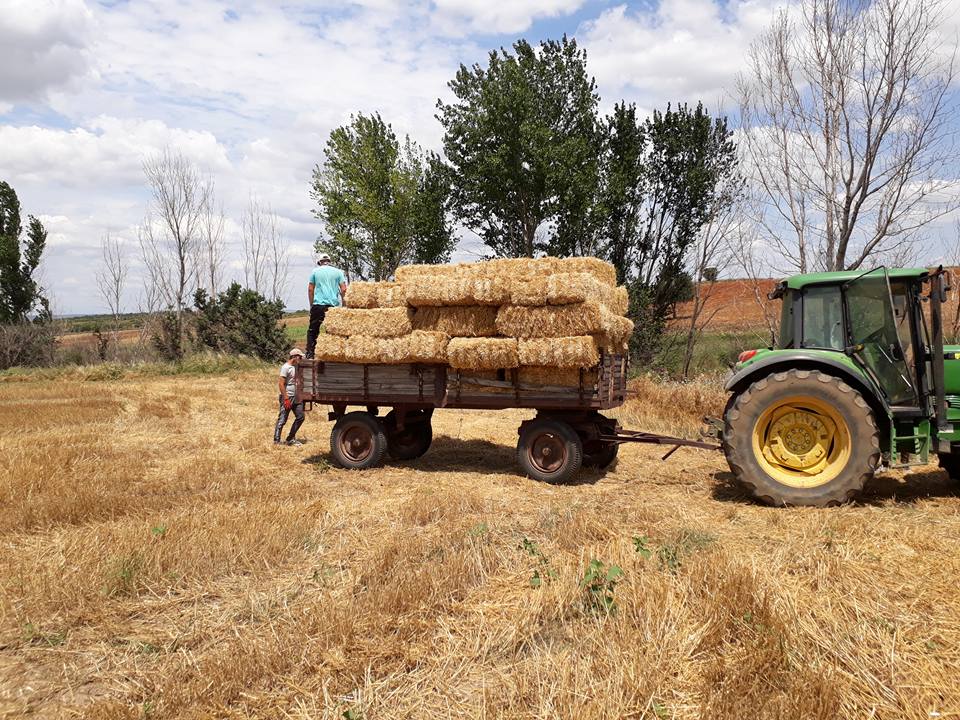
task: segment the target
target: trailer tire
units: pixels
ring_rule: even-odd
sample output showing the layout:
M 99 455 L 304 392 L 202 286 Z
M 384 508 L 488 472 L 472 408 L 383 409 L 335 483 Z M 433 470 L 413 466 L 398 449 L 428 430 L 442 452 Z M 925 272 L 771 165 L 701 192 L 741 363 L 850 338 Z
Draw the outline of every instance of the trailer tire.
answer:
M 575 430 L 566 422 L 550 419 L 536 419 L 524 423 L 521 427 L 517 450 L 518 462 L 526 475 L 537 480 L 554 484 L 564 484 L 570 482 L 578 473 L 583 463 L 583 444 Z
M 388 445 L 386 434 L 381 422 L 368 412 L 356 411 L 345 414 L 339 418 L 332 429 L 330 442 L 331 454 L 335 464 L 346 469 L 366 469 L 376 467 L 382 464 Z
M 938 456 L 939 465 L 947 474 L 951 480 L 956 480 L 960 479 L 960 454 L 950 453 L 940 453 Z
M 615 442 L 607 442 L 596 440 L 586 444 L 584 448 L 584 454 L 582 463 L 583 467 L 594 468 L 602 470 L 614 463 L 617 457 L 620 444 Z
M 397 410 L 392 410 L 385 416 L 384 423 L 387 433 L 387 451 L 390 457 L 395 460 L 411 460 L 420 457 L 426 453 L 432 442 L 432 427 L 430 418 L 425 411 L 421 410 L 407 412 L 403 430 L 398 430 L 396 426 Z
M 871 409 L 859 392 L 837 377 L 815 370 L 794 369 L 775 373 L 757 380 L 728 403 L 724 416 L 723 449 L 730 467 L 738 482 L 760 501 L 775 506 L 800 505 L 823 507 L 848 502 L 875 473 L 881 455 L 878 430 Z

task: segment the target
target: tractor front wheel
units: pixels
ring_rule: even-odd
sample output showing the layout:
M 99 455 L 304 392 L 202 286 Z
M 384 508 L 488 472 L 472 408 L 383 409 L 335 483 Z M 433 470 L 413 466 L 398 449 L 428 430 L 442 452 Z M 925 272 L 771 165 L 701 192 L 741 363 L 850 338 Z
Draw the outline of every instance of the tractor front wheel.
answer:
M 874 473 L 880 460 L 879 434 L 869 405 L 857 391 L 838 378 L 815 370 L 796 369 L 772 374 L 756 381 L 728 403 L 724 418 L 723 447 L 729 465 L 737 480 L 759 500 L 772 505 L 793 505 L 824 506 L 842 503 L 851 499 Z
M 960 479 L 960 454 L 952 453 L 940 453 L 938 457 L 940 469 L 943 469 L 951 480 L 956 480 Z

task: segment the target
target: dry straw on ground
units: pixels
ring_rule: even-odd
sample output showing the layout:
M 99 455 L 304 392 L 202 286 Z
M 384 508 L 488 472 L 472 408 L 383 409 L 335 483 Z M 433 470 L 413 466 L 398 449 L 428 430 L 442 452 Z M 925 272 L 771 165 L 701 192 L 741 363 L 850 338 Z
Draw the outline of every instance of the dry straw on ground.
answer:
M 356 335 L 385 338 L 402 336 L 411 332 L 412 328 L 410 319 L 411 311 L 405 307 L 361 309 L 334 307 L 327 311 L 324 326 L 327 333 L 344 337 Z
M 625 445 L 609 472 L 585 471 L 576 485 L 552 486 L 522 478 L 516 468 L 517 426 L 533 412 L 437 411 L 433 417 L 434 444 L 424 458 L 355 473 L 330 467 L 326 407 L 308 413 L 302 448 L 275 448 L 269 439 L 277 408 L 274 366 L 255 373 L 60 383 L 0 382 L 0 714 L 11 717 L 190 718 L 539 718 L 811 719 L 951 717 L 960 707 L 960 599 L 960 501 L 955 484 L 933 466 L 879 475 L 857 504 L 824 510 L 758 507 L 732 486 L 721 453 L 682 448 L 662 463 L 663 447 Z M 695 436 L 702 416 L 721 413 L 725 397 L 718 382 L 660 383 L 645 379 L 630 384 L 636 394 L 616 413 L 627 427 Z M 609 594 L 616 610 L 608 615 L 584 581 L 591 558 L 623 570 Z
M 464 306 L 462 307 L 422 307 L 417 310 L 412 319 L 413 329 L 444 332 L 452 336 L 469 337 L 489 337 L 497 334 L 495 322 L 498 307 L 492 306 Z
M 524 339 L 519 341 L 519 361 L 521 365 L 536 366 L 550 366 L 558 368 L 587 368 L 597 365 L 599 358 L 599 350 L 596 342 L 592 336 Z
M 447 349 L 448 362 L 452 368 L 477 370 L 488 369 L 514 368 L 518 366 L 518 344 L 515 338 L 452 338 Z
M 402 283 L 390 282 L 369 282 L 358 281 L 349 283 L 345 297 L 345 302 L 348 307 L 355 308 L 375 308 L 404 307 L 406 303 L 405 291 Z

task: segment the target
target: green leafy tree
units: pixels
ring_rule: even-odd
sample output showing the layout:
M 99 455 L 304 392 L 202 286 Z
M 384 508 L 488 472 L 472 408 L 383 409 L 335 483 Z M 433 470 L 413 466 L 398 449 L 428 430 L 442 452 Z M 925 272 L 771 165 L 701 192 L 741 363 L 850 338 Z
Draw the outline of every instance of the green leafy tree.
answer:
M 607 122 L 601 207 L 603 237 L 601 241 L 605 256 L 617 266 L 620 278 L 631 290 L 631 314 L 635 322 L 634 353 L 648 359 L 656 350 L 663 334 L 670 307 L 692 296 L 692 281 L 683 264 L 688 251 L 705 225 L 735 200 L 740 188 L 736 149 L 725 118 L 712 118 L 700 104 L 693 110 L 684 105 L 655 114 L 638 123 L 635 108 L 621 103 Z
M 561 255 L 580 254 L 586 249 L 579 243 L 594 236 L 583 231 L 594 221 L 592 212 L 598 180 L 598 159 L 601 140 L 596 111 L 599 98 L 586 71 L 586 53 L 565 36 L 559 41 L 545 41 L 537 49 L 523 39 L 514 44 L 512 53 L 505 49 L 490 52 L 487 65 L 461 66 L 449 86 L 457 100 L 448 104 L 438 100 L 438 117 L 444 128 L 444 152 L 451 166 L 452 204 L 455 218 L 479 234 L 494 255 L 502 257 L 531 257 L 539 250 Z
M 195 319 L 197 339 L 200 344 L 221 352 L 249 355 L 269 361 L 278 361 L 285 357 L 289 342 L 284 330 L 279 323 L 283 316 L 284 305 L 281 300 L 268 301 L 259 293 L 251 289 L 243 288 L 235 282 L 212 299 L 204 289 L 197 289 L 194 298 L 196 313 Z
M 391 277 L 399 265 L 407 263 L 440 263 L 448 260 L 456 242 L 446 208 L 449 193 L 448 174 L 437 155 L 425 152 L 407 136 L 401 145 L 390 125 L 377 114 L 370 116 L 359 114 L 349 124 L 333 130 L 327 143 L 325 163 L 314 170 L 311 195 L 318 204 L 313 214 L 324 222 L 329 239 L 317 241 L 316 250 L 329 253 L 334 262 L 354 278 L 365 280 L 383 280 Z
M 32 215 L 28 217 L 26 236 L 22 239 L 23 231 L 20 202 L 15 191 L 7 182 L 0 181 L 0 323 L 24 323 L 33 316 L 38 321 L 50 320 L 49 304 L 34 276 L 45 247 L 47 232 L 40 221 Z

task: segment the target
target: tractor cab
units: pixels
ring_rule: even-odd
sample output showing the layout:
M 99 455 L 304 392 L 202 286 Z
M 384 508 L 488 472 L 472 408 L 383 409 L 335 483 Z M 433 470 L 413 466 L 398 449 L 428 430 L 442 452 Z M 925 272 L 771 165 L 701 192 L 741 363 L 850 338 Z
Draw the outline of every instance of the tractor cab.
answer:
M 929 334 L 921 303 L 929 272 L 925 269 L 888 269 L 880 268 L 866 273 L 852 272 L 821 273 L 795 276 L 780 283 L 771 296 L 782 300 L 779 348 L 829 352 L 848 356 L 867 377 L 887 406 L 904 410 L 910 408 L 919 409 L 929 389 L 925 348 L 929 343 Z
M 780 282 L 769 297 L 782 301 L 780 335 L 776 347 L 743 353 L 726 388 L 733 394 L 726 409 L 721 436 L 733 472 L 756 496 L 775 504 L 828 504 L 845 501 L 858 491 L 881 463 L 891 467 L 927 462 L 930 451 L 938 453 L 944 466 L 958 456 L 950 452 L 959 440 L 949 422 L 945 392 L 941 307 L 947 288 L 943 270 L 881 268 L 867 272 L 837 272 L 797 275 Z

